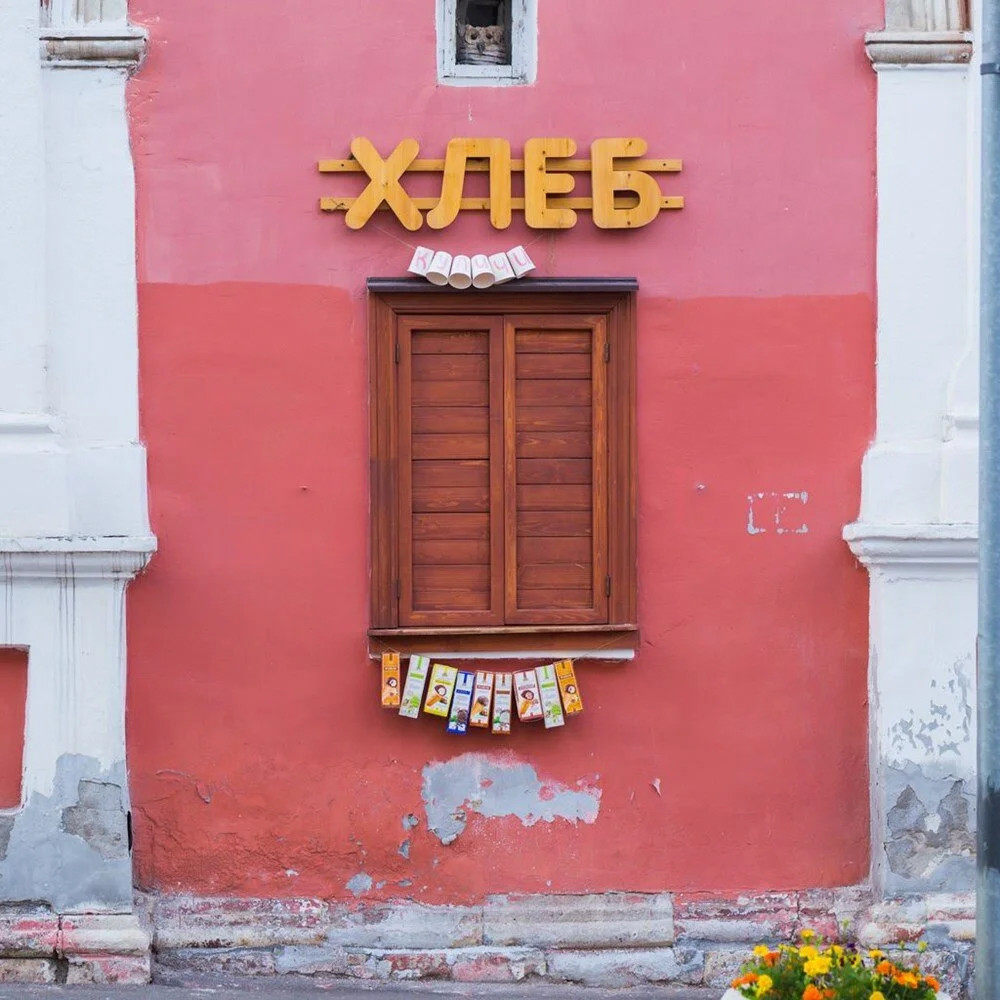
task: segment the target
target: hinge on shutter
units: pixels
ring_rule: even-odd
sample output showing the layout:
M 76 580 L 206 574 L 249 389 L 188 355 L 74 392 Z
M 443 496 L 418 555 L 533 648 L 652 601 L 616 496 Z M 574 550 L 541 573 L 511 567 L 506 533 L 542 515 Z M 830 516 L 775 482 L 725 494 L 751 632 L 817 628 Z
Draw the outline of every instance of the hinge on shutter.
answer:
M 394 346 L 394 357 L 396 365 L 400 364 L 401 358 L 401 354 L 400 345 L 397 339 Z
M 612 579 L 610 575 L 607 575 L 605 582 L 605 592 L 606 596 L 610 597 L 612 590 Z
M 611 351 L 610 342 L 606 342 L 604 346 L 604 363 L 610 363 L 611 357 Z

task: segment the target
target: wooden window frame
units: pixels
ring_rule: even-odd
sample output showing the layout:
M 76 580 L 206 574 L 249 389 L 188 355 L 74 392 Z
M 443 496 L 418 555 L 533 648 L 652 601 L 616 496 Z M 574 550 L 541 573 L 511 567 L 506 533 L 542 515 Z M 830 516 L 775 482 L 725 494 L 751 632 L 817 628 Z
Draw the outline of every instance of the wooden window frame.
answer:
M 468 655 L 575 650 L 599 658 L 601 650 L 634 650 L 638 643 L 637 607 L 636 338 L 635 306 L 636 280 L 624 279 L 530 279 L 485 291 L 440 289 L 418 279 L 369 279 L 370 458 L 371 468 L 371 627 L 368 632 L 372 656 L 388 648 L 407 654 L 446 651 Z M 560 315 L 600 316 L 610 352 L 606 366 L 608 457 L 607 480 L 608 575 L 612 580 L 607 623 L 589 625 L 531 624 L 465 624 L 452 627 L 399 627 L 399 558 L 401 528 L 398 376 L 396 332 L 398 316 L 445 315 L 486 317 Z

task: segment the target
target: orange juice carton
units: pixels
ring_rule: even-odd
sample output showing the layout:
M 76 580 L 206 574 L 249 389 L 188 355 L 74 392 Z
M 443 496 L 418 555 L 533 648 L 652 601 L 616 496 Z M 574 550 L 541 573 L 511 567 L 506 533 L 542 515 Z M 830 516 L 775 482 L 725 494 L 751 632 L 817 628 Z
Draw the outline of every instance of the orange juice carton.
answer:
M 492 717 L 492 733 L 498 735 L 509 735 L 511 731 L 511 724 L 513 700 L 513 678 L 511 673 L 499 673 L 495 675 L 495 692 L 493 700 Z
M 490 713 L 493 695 L 493 673 L 479 671 L 476 676 L 469 722 L 470 726 L 480 728 L 488 728 L 490 724 Z
M 534 670 L 514 673 L 514 681 L 518 719 L 523 722 L 538 720 L 542 718 L 542 709 L 539 689 L 536 675 Z
M 432 668 L 424 709 L 426 713 L 444 718 L 448 717 L 452 698 L 457 678 L 458 671 L 450 666 L 435 663 Z
M 447 732 L 454 734 L 466 734 L 468 727 L 476 674 L 473 672 L 459 671 L 454 696 L 452 703 L 447 728 Z
M 577 714 L 583 711 L 583 706 L 578 684 L 575 674 L 573 661 L 568 659 L 556 662 L 554 666 L 564 709 L 566 716 Z
M 557 682 L 554 665 L 539 666 L 535 671 L 539 690 L 545 728 L 551 728 L 562 727 L 565 723 L 565 719 Z
M 411 656 L 399 711 L 400 716 L 414 719 L 418 718 L 428 674 L 429 660 L 427 656 Z
M 381 691 L 381 705 L 385 708 L 400 708 L 400 658 L 398 653 L 387 652 L 382 654 L 381 671 L 382 682 Z

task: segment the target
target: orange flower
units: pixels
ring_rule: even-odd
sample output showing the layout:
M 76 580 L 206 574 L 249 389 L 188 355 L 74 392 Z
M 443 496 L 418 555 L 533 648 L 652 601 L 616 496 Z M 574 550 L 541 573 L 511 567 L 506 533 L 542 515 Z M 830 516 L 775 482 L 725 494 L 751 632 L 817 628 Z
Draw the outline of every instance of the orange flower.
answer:
M 772 967 L 776 964 L 780 957 L 780 952 L 776 951 L 770 951 L 763 957 L 763 961 L 766 966 Z
M 919 980 L 913 972 L 907 971 L 902 971 L 893 976 L 894 981 L 899 985 L 909 988 L 917 988 L 919 984 Z
M 732 987 L 737 989 L 745 985 L 749 985 L 757 982 L 758 978 L 757 974 L 753 973 L 748 973 L 740 977 L 733 980 L 731 984 Z
M 880 975 L 887 976 L 894 974 L 895 967 L 887 960 L 881 960 L 875 967 L 875 972 Z
M 819 989 L 813 984 L 809 984 L 805 989 L 802 995 L 802 1000 L 823 1000 L 823 995 Z
M 924 977 L 926 985 L 936 992 L 940 991 L 940 983 L 933 975 L 928 975 Z
M 836 991 L 832 988 L 827 988 L 822 991 L 822 995 L 825 1000 L 835 1000 L 836 995 Z

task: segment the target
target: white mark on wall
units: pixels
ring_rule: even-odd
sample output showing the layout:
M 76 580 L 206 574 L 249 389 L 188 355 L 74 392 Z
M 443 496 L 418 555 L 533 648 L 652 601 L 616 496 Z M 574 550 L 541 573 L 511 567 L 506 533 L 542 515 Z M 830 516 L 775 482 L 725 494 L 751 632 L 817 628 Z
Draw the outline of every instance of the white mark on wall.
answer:
M 349 879 L 345 886 L 355 897 L 359 897 L 371 891 L 373 887 L 374 882 L 371 876 L 364 872 L 360 872 Z
M 527 827 L 540 822 L 552 823 L 560 819 L 573 823 L 594 823 L 598 815 L 602 791 L 593 784 L 596 779 L 580 779 L 574 789 L 558 782 L 542 780 L 530 764 L 511 758 L 503 758 L 485 754 L 468 753 L 444 762 L 432 762 L 423 768 L 422 795 L 430 831 L 445 845 L 452 843 L 465 829 L 469 813 L 477 813 L 485 817 L 516 817 Z
M 798 492 L 760 492 L 748 495 L 747 534 L 758 535 L 766 533 L 803 535 L 808 533 L 809 529 L 804 519 L 805 515 L 804 509 L 809 499 L 808 491 Z

